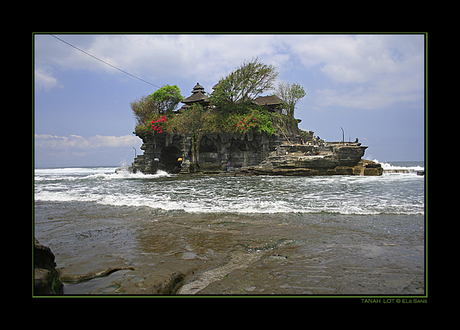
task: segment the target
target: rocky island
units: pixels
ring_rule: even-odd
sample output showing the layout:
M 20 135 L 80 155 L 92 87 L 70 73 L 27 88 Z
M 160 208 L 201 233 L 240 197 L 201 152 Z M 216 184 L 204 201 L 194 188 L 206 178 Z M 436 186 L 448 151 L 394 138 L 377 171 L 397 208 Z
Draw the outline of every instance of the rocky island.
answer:
M 265 89 L 274 89 L 272 84 L 277 75 L 273 66 L 263 64 L 256 58 L 240 67 L 217 83 L 209 96 L 198 82 L 193 88 L 192 95 L 184 99 L 181 95 L 178 87 L 166 85 L 155 92 L 131 103 L 131 107 L 137 120 L 137 125 L 134 133 L 143 140 L 142 149 L 145 153 L 136 157 L 129 171 L 151 174 L 161 170 L 177 174 L 211 174 L 284 175 L 380 175 L 384 172 L 380 165 L 362 158 L 367 147 L 358 142 L 327 142 L 315 136 L 313 131 L 304 131 L 297 126 L 302 120 L 293 118 L 296 102 L 306 94 L 300 85 L 286 83 L 280 84 L 273 95 L 259 96 Z M 183 104 L 181 108 L 177 109 L 179 103 Z

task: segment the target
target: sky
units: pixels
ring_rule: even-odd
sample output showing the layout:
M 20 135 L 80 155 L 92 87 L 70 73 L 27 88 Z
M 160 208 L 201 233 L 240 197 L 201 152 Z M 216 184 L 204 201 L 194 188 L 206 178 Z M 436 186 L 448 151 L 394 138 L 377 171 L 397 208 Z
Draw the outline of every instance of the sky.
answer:
M 275 85 L 282 81 L 303 85 L 307 95 L 297 103 L 295 117 L 302 120 L 298 127 L 311 131 L 327 141 L 341 141 L 343 126 L 346 141 L 358 138 L 362 144 L 369 146 L 363 158 L 382 161 L 420 161 L 424 159 L 425 36 L 421 34 L 358 35 L 338 34 L 257 34 L 203 35 L 150 34 L 136 35 L 108 34 L 104 35 L 84 34 L 74 35 L 56 34 L 61 39 L 110 64 L 160 87 L 167 84 L 177 84 L 185 98 L 189 96 L 197 81 L 210 93 L 214 85 L 243 62 L 258 56 L 263 63 L 275 65 L 279 74 Z M 138 155 L 144 153 L 140 148 L 142 141 L 133 134 L 135 122 L 130 106 L 131 101 L 154 92 L 158 88 L 123 73 L 77 50 L 48 34 L 34 34 L 34 127 L 35 167 L 72 166 L 109 166 L 128 165 L 133 162 L 135 149 Z M 268 91 L 263 95 L 269 95 L 274 91 Z

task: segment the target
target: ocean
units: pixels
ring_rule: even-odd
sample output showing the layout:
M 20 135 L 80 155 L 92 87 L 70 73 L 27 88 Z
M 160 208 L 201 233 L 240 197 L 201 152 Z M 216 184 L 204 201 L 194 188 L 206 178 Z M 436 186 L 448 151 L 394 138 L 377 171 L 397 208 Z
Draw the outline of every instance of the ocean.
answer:
M 36 168 L 34 172 L 34 235 L 41 243 L 49 246 L 56 255 L 56 264 L 63 277 L 65 294 L 146 294 L 165 293 L 188 294 L 339 294 L 423 294 L 425 290 L 424 280 L 425 244 L 425 177 L 416 175 L 414 171 L 424 169 L 424 162 L 390 162 L 381 164 L 385 170 L 407 169 L 405 173 L 386 172 L 381 176 L 324 176 L 308 177 L 199 175 L 179 176 L 160 171 L 153 175 L 123 172 L 116 174 L 115 167 Z M 182 274 L 169 291 L 159 291 L 159 284 L 177 273 Z M 80 283 L 71 279 L 113 268 L 110 276 L 92 279 L 90 275 Z

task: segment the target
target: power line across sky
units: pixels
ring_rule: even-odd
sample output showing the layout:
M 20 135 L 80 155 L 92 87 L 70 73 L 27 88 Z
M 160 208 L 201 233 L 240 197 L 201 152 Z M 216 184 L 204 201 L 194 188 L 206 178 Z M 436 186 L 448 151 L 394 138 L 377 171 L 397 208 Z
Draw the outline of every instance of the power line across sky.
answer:
M 156 85 L 145 80 L 132 74 L 113 65 L 79 48 L 60 38 L 52 34 L 49 34 L 53 37 L 66 44 L 83 53 L 107 65 L 121 72 L 141 81 L 157 88 L 160 88 L 160 86 Z

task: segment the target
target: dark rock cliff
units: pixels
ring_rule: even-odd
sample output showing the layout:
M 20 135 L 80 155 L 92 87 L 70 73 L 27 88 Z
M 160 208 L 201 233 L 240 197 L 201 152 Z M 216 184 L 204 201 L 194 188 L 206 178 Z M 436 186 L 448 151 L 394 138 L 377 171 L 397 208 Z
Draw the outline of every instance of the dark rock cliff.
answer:
M 237 170 L 241 173 L 261 175 L 381 175 L 383 171 L 379 164 L 368 161 L 361 160 L 367 147 L 357 143 L 326 143 L 308 140 L 301 146 L 300 141 L 300 130 L 296 128 L 287 129 L 282 135 L 274 134 L 269 138 L 266 133 L 259 133 L 251 130 L 242 134 L 220 133 L 208 134 L 201 137 L 198 152 L 194 150 L 191 136 L 176 133 L 171 135 L 166 133 L 159 135 L 147 134 L 142 136 L 144 154 L 137 157 L 132 165 L 132 170 L 150 174 L 155 173 L 158 169 L 173 173 L 189 174 L 194 173 L 211 174 L 226 173 L 228 161 L 232 172 Z
M 260 133 L 250 130 L 244 133 L 215 133 L 202 136 L 200 140 L 198 153 L 194 150 L 191 136 L 177 133 L 171 134 L 164 133 L 160 135 L 147 134 L 140 136 L 144 142 L 141 148 L 145 154 L 137 157 L 132 165 L 132 170 L 147 173 L 155 173 L 158 169 L 173 173 L 201 173 L 205 174 L 218 173 L 227 170 L 227 162 L 230 162 L 231 170 L 238 170 L 244 167 L 258 165 L 268 156 L 270 152 L 276 151 L 277 147 L 288 141 L 300 142 L 300 135 L 297 129 L 287 129 L 282 136 L 274 134 L 269 138 L 266 133 Z

